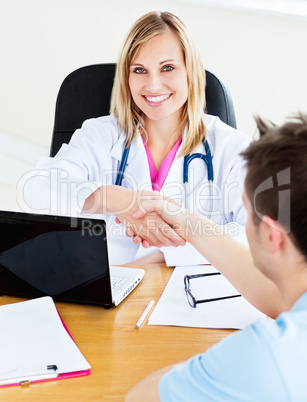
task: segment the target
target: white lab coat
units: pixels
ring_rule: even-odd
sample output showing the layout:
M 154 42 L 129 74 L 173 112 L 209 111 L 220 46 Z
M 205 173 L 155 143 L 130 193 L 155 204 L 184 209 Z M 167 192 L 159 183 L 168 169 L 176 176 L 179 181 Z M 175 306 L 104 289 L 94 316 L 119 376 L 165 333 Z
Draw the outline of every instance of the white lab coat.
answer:
M 96 189 L 102 185 L 115 184 L 116 178 L 123 152 L 124 136 L 119 130 L 116 118 L 111 115 L 85 121 L 80 129 L 76 130 L 69 144 L 64 144 L 54 158 L 45 157 L 41 158 L 34 173 L 24 181 L 24 193 L 26 205 L 36 212 L 75 216 L 79 214 L 86 198 Z M 212 220 L 228 229 L 229 234 L 242 236 L 246 219 L 246 212 L 242 202 L 242 196 L 245 173 L 243 161 L 239 154 L 252 142 L 250 137 L 226 125 L 217 117 L 206 115 L 207 137 L 212 156 L 214 179 Z M 130 262 L 146 254 L 153 252 L 154 248 L 146 249 L 133 243 L 132 239 L 126 237 L 123 225 L 115 224 L 115 216 L 103 216 L 107 220 L 109 256 L 111 264 L 121 264 Z M 126 188 L 133 189 L 152 190 L 148 161 L 142 140 L 139 135 L 132 143 L 122 184 Z M 197 213 L 207 215 L 209 210 L 207 168 L 203 160 L 196 158 L 189 166 L 189 191 L 190 209 Z M 185 195 L 183 183 L 183 159 L 176 156 L 161 190 L 162 194 L 184 204 Z M 188 252 L 190 264 L 204 263 L 205 259 L 189 244 L 185 246 L 161 248 L 168 265 L 180 265 Z M 204 145 L 200 144 L 195 152 L 205 153 Z M 177 156 L 182 148 L 182 144 L 177 152 Z

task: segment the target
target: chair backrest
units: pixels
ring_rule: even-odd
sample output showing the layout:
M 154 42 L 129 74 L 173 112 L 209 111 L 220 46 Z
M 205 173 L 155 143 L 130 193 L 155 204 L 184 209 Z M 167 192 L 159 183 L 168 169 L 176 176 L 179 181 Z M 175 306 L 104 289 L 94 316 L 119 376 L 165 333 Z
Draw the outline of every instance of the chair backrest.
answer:
M 110 100 L 116 65 L 114 62 L 109 64 L 99 64 L 86 66 L 78 69 L 67 76 L 61 85 L 57 99 L 56 106 L 54 127 L 50 153 L 50 156 L 54 156 L 58 151 L 63 143 L 68 143 L 75 130 L 81 127 L 82 123 L 87 119 L 101 116 L 109 114 Z M 236 128 L 236 122 L 232 99 L 230 94 L 220 78 L 206 69 L 207 86 L 206 84 L 206 93 L 207 113 L 218 116 L 224 122 L 232 127 Z

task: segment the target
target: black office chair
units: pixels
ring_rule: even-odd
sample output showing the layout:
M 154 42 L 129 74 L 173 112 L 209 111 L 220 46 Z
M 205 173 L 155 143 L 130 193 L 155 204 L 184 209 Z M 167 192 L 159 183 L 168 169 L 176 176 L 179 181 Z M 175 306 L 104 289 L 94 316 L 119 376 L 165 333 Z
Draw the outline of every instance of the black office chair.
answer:
M 61 85 L 57 99 L 56 106 L 54 127 L 51 147 L 50 156 L 54 156 L 58 151 L 63 143 L 68 143 L 72 135 L 76 129 L 81 127 L 82 123 L 89 118 L 97 117 L 109 114 L 111 92 L 115 73 L 116 63 L 109 64 L 101 64 L 86 66 L 78 69 L 67 76 Z M 230 94 L 220 78 L 211 72 L 206 70 L 207 83 L 206 88 L 206 93 L 207 113 L 218 116 L 224 122 L 232 127 L 236 128 L 236 121 L 232 99 Z

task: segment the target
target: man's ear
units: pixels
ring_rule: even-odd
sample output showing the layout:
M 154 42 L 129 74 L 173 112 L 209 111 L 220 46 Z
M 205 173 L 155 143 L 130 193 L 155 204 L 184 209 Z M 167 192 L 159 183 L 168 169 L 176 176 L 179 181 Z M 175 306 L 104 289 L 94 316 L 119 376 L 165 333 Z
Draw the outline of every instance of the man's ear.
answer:
M 262 219 L 263 222 L 266 226 L 267 240 L 269 241 L 270 249 L 272 253 L 275 253 L 279 251 L 282 251 L 285 245 L 285 238 L 286 234 L 285 230 L 281 224 L 277 221 L 276 221 L 266 214 Z

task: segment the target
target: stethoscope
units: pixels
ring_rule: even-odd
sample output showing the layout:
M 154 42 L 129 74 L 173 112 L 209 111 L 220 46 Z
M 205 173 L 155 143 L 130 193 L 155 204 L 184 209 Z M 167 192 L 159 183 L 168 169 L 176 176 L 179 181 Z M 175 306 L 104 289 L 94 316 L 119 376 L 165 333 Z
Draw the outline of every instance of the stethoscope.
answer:
M 205 150 L 206 154 L 199 153 L 189 154 L 184 157 L 183 170 L 183 181 L 185 189 L 185 205 L 189 210 L 189 200 L 187 196 L 188 192 L 189 167 L 189 166 L 193 159 L 199 158 L 202 159 L 205 163 L 207 167 L 207 173 L 209 185 L 209 192 L 210 204 L 209 209 L 208 218 L 210 218 L 212 213 L 212 192 L 213 174 L 213 170 L 212 157 L 209 145 L 207 141 L 208 140 L 204 140 Z M 120 165 L 115 184 L 121 186 L 130 150 L 131 144 L 127 147 L 125 147 L 123 153 Z
M 208 142 L 204 138 L 203 142 L 205 146 L 205 154 L 199 153 L 195 153 L 184 156 L 183 171 L 183 181 L 185 189 L 185 205 L 188 210 L 189 208 L 189 198 L 187 197 L 188 191 L 188 182 L 189 166 L 193 159 L 199 158 L 203 160 L 207 166 L 207 174 L 209 185 L 209 197 L 210 201 L 209 210 L 207 217 L 209 218 L 211 217 L 213 205 L 212 204 L 212 185 L 214 177 L 213 176 L 213 168 L 212 157 L 210 149 Z

